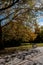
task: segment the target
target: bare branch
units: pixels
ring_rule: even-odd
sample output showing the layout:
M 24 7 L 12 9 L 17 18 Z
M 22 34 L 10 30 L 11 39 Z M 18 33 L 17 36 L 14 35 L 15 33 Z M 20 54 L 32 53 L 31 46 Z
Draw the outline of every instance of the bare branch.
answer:
M 14 0 L 13 1 L 13 3 L 7 7 L 3 8 L 0 9 L 0 11 L 5 10 L 11 7 L 20 1 L 18 0 L 16 0 L 14 3 Z

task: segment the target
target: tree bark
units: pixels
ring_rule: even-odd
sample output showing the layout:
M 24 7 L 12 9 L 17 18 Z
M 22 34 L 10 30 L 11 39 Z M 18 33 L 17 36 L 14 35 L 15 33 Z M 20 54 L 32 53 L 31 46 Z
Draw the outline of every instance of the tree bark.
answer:
M 1 20 L 0 22 L 0 50 L 4 49 L 4 44 L 2 40 L 2 31 L 1 24 Z

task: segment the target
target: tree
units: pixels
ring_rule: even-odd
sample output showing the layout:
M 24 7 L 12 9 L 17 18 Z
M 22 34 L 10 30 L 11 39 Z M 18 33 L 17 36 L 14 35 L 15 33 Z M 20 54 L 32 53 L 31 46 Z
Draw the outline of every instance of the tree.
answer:
M 3 12 L 2 10 L 4 10 L 14 5 L 13 4 L 17 3 L 19 0 L 17 0 L 15 2 L 13 1 L 13 3 L 11 4 L 11 2 L 10 2 L 11 5 L 9 5 L 7 6 L 7 3 L 6 0 L 2 0 L 0 3 L 1 3 L 0 14 L 2 14 L 1 11 Z M 0 19 L 0 49 L 3 49 L 4 48 L 3 41 L 2 41 L 2 27 L 1 27 L 1 23 L 3 19 Z M 4 4 L 5 2 L 6 4 Z M 9 3 L 9 2 L 8 3 Z M 5 5 L 6 5 L 6 6 Z M 7 7 L 6 6 L 7 6 Z
M 2 34 L 1 23 L 0 24 L 0 50 L 4 49 L 4 47 L 2 41 Z
M 12 43 L 10 43 L 10 45 L 14 43 L 14 45 L 12 46 L 21 44 L 21 42 L 28 42 L 32 41 L 36 38 L 36 34 L 31 31 L 29 27 L 25 26 L 21 20 L 21 22 L 19 21 L 14 21 L 16 22 L 11 22 L 3 27 L 2 26 L 3 36 L 3 40 L 7 42 L 7 41 L 11 41 L 13 39 Z M 8 42 L 6 45 L 9 44 Z M 13 43 L 13 41 L 14 41 L 14 42 Z M 16 41 L 18 42 L 15 42 Z
M 12 39 L 12 36 L 14 39 L 19 39 L 22 38 L 22 40 L 26 40 L 26 41 L 31 39 L 31 40 L 34 40 L 37 37 L 35 36 L 36 35 L 36 33 L 33 33 L 33 29 L 35 30 L 36 29 L 36 27 L 37 26 L 35 22 L 37 21 L 34 22 L 33 20 L 33 18 L 35 18 L 36 17 L 36 14 L 34 14 L 36 10 L 35 10 L 35 1 L 32 0 L 16 0 L 15 1 L 13 0 L 12 1 L 10 0 L 8 1 L 7 6 L 5 7 L 5 1 L 4 1 L 4 7 L 2 6 L 2 8 L 0 10 L 2 10 L 0 14 L 2 15 L 4 13 L 4 16 L 2 17 L 1 22 L 3 22 L 4 20 L 5 24 L 4 25 L 2 25 L 5 28 L 3 29 L 3 38 L 9 40 L 11 38 Z M 14 28 L 13 28 L 13 23 L 12 23 L 12 20 L 14 22 L 16 21 L 16 23 L 14 23 Z M 28 26 L 26 25 L 28 20 L 28 24 L 30 24 Z M 9 22 L 12 24 L 10 26 L 8 24 L 9 24 Z M 17 30 L 14 30 L 16 27 L 17 26 Z M 11 5 L 10 4 L 8 5 L 9 2 L 10 1 Z M 30 35 L 30 32 L 31 32 L 31 34 L 33 34 L 33 35 Z M 24 31 L 25 31 L 25 35 L 24 35 Z M 24 27 L 24 25 L 27 27 Z M 12 30 L 15 32 L 12 32 Z M 9 32 L 9 30 L 11 31 Z M 23 32 L 23 34 L 21 32 Z M 9 35 L 8 33 L 10 33 Z M 24 36 L 22 37 L 22 35 Z M 8 28 L 7 25 L 8 25 Z M 26 22 L 26 24 L 25 23 Z M 23 24 L 24 23 L 24 25 Z M 11 29 L 13 29 L 11 30 Z M 30 38 L 30 37 L 32 37 Z M 7 0 L 6 0 L 7 1 Z M 16 2 L 15 2 L 16 1 Z M 37 9 L 38 10 L 38 9 Z M 35 23 L 35 24 L 34 23 Z M 21 24 L 22 24 L 22 25 Z M 34 27 L 34 28 L 33 28 Z M 8 33 L 7 32 L 8 32 Z M 30 35 L 30 36 L 29 35 Z M 35 37 L 34 36 L 35 36 Z M 34 37 L 34 38 L 33 37 Z
M 43 43 L 43 26 L 41 26 L 39 30 L 40 30 L 38 34 L 37 35 L 36 39 L 33 41 L 36 43 Z

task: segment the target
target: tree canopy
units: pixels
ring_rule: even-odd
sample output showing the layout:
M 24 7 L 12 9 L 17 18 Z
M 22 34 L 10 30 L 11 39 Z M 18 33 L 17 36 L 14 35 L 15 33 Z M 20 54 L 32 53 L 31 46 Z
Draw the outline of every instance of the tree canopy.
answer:
M 0 11 L 0 16 L 1 16 L 0 20 L 1 24 L 0 29 L 2 29 L 2 40 L 3 40 L 7 41 L 12 39 L 17 40 L 21 39 L 21 40 L 26 42 L 33 41 L 35 40 L 40 31 L 40 29 L 37 21 L 38 15 L 37 13 L 41 10 L 43 10 L 43 5 L 42 1 L 32 0 L 2 0 L 0 1 L 1 3 L 0 8 L 1 6 Z

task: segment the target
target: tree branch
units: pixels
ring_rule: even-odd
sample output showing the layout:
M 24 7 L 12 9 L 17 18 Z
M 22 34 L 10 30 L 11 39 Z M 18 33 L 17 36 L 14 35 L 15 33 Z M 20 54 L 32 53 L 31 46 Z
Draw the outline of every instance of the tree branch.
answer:
M 13 1 L 13 3 L 7 7 L 3 8 L 0 9 L 0 11 L 5 10 L 11 7 L 16 3 L 20 1 L 18 0 L 16 0 L 14 3 L 14 0 Z

